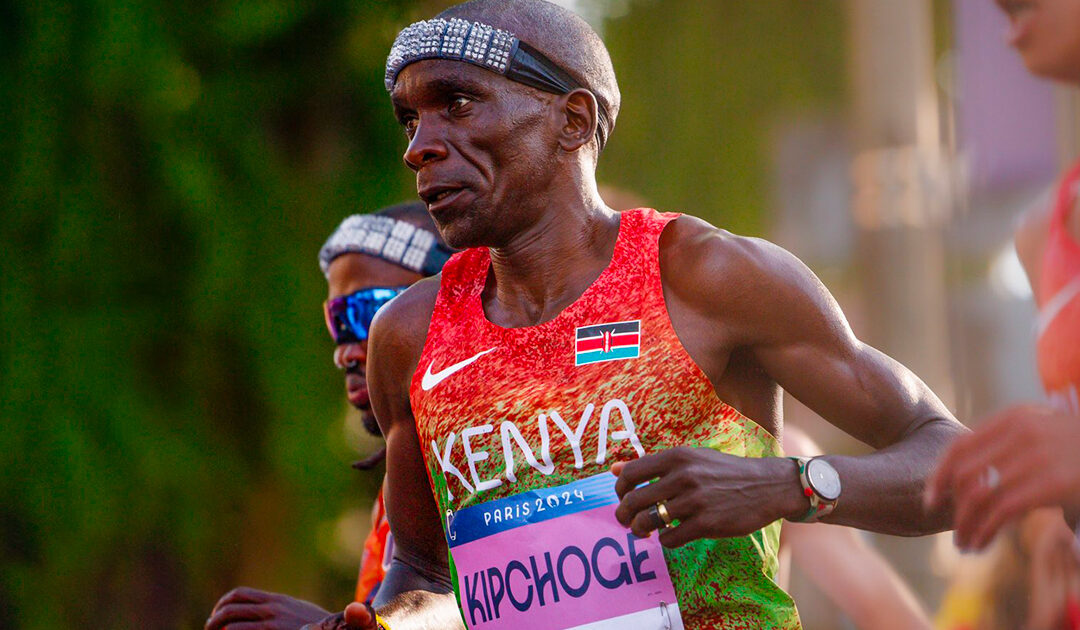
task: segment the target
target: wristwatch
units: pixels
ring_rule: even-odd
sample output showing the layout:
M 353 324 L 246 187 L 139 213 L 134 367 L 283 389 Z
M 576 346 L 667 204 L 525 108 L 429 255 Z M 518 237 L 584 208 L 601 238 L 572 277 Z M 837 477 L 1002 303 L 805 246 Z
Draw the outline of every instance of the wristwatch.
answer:
M 804 494 L 810 501 L 810 509 L 800 517 L 792 520 L 799 522 L 814 522 L 832 512 L 838 502 L 841 492 L 841 483 L 838 473 L 827 461 L 820 457 L 789 457 L 797 464 L 800 481 L 803 487 Z

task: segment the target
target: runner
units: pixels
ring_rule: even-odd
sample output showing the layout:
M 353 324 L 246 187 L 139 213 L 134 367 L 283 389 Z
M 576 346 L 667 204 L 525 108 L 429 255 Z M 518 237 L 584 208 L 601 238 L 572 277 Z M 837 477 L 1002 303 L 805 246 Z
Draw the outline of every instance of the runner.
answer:
M 418 191 L 448 244 L 469 249 L 449 261 L 440 279 L 424 280 L 405 292 L 375 319 L 370 352 L 372 405 L 388 440 L 387 506 L 396 543 L 394 562 L 372 609 L 355 604 L 320 627 L 445 628 L 396 594 L 460 604 L 460 619 L 471 628 L 798 628 L 795 606 L 773 581 L 780 519 L 817 520 L 913 536 L 943 528 L 947 515 L 922 510 L 923 475 L 948 441 L 964 431 L 937 399 L 911 372 L 855 339 L 833 299 L 803 264 L 767 242 L 734 236 L 692 217 L 643 209 L 616 213 L 605 207 L 596 190 L 595 167 L 619 113 L 619 94 L 609 57 L 599 37 L 575 14 L 540 0 L 481 0 L 460 5 L 401 31 L 388 59 L 386 79 L 396 113 L 410 139 L 404 161 L 416 172 Z M 842 429 L 882 451 L 863 457 L 820 457 L 795 462 L 780 456 L 781 386 Z
M 1074 527 L 1080 512 L 1080 341 L 1080 213 L 1078 209 L 1079 161 L 1065 173 L 1052 199 L 1025 214 L 1015 235 L 1017 252 L 1028 275 L 1040 313 L 1036 322 L 1038 367 L 1049 402 L 1013 406 L 988 419 L 972 434 L 956 441 L 942 460 L 927 491 L 928 506 L 953 505 L 957 544 L 968 549 L 984 549 L 1002 530 L 1006 534 L 991 552 L 996 561 L 982 572 L 960 577 L 947 594 L 941 615 L 942 627 L 1029 628 L 1080 628 L 1080 556 L 1075 535 L 1061 517 L 1064 506 Z M 1008 41 L 1018 52 L 1030 72 L 1041 77 L 1080 86 L 1080 0 L 997 1 L 1010 20 Z
M 1080 511 L 1080 389 L 1080 212 L 1077 208 L 1080 161 L 1065 173 L 1053 201 L 1026 214 L 1016 234 L 1016 247 L 1029 278 L 1040 312 L 1036 327 L 1038 368 L 1050 401 L 1046 404 L 1019 405 L 997 413 L 975 432 L 953 445 L 940 465 L 927 495 L 927 505 L 954 504 L 957 541 L 963 547 L 981 548 L 988 544 L 1004 524 L 1039 506 L 1064 505 L 1075 519 Z M 1010 19 L 1009 43 L 1017 49 L 1029 71 L 1038 76 L 1080 86 L 1080 0 L 997 1 Z M 1076 623 L 1080 627 L 1080 606 L 1076 606 Z
M 354 215 L 345 219 L 318 253 L 320 266 L 328 281 L 329 297 L 324 309 L 328 328 L 335 343 L 334 364 L 345 373 L 347 399 L 359 411 L 364 428 L 374 435 L 382 437 L 369 405 L 366 378 L 367 328 L 375 311 L 407 286 L 438 271 L 450 254 L 435 230 L 424 203 L 412 202 L 384 208 L 371 215 Z M 286 595 L 239 586 L 220 598 L 205 625 L 205 630 L 220 630 L 229 627 L 250 630 L 292 630 L 327 617 L 330 613 L 315 604 Z M 380 489 L 373 507 L 372 529 L 365 542 L 355 599 L 359 602 L 371 601 L 388 567 L 393 545 Z M 381 449 L 377 454 L 353 465 L 362 470 L 370 469 L 382 460 L 385 450 Z

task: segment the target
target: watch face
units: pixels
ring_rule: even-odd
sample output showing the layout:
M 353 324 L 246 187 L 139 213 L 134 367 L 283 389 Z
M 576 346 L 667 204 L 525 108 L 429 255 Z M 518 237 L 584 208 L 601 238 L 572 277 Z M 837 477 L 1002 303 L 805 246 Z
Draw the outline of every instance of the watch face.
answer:
M 835 501 L 840 497 L 841 487 L 839 476 L 835 469 L 827 462 L 821 459 L 812 459 L 807 463 L 806 475 L 812 490 L 826 501 Z

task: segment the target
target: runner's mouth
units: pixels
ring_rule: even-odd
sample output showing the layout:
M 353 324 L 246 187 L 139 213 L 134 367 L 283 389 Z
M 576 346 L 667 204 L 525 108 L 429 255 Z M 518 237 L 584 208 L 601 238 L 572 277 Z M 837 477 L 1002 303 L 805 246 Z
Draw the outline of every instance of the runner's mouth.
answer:
M 434 214 L 447 209 L 453 206 L 460 200 L 467 189 L 458 187 L 453 187 L 435 186 L 424 190 L 420 193 L 420 197 L 428 204 L 428 211 Z
M 365 378 L 359 374 L 351 373 L 346 373 L 346 387 L 347 397 L 350 403 L 355 407 L 362 410 L 366 410 L 369 405 L 369 394 Z

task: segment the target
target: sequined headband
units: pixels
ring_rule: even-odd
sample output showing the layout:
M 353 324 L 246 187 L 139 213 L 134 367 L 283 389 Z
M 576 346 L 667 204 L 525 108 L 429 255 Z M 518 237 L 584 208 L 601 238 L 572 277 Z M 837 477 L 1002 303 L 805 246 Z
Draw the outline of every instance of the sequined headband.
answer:
M 425 59 L 445 59 L 470 63 L 504 76 L 509 79 L 553 94 L 565 94 L 577 89 L 587 89 L 547 57 L 508 31 L 479 22 L 471 22 L 457 18 L 436 18 L 411 24 L 399 33 L 388 55 L 384 82 L 387 90 L 392 90 L 402 69 L 413 62 Z M 604 106 L 597 98 L 598 110 L 597 138 L 601 149 L 606 141 L 608 115 Z
M 319 264 L 325 276 L 331 263 L 337 257 L 347 253 L 362 253 L 380 258 L 426 276 L 436 275 L 454 251 L 438 241 L 434 234 L 428 230 L 414 226 L 410 223 L 381 215 L 353 215 L 345 219 L 319 251 Z

